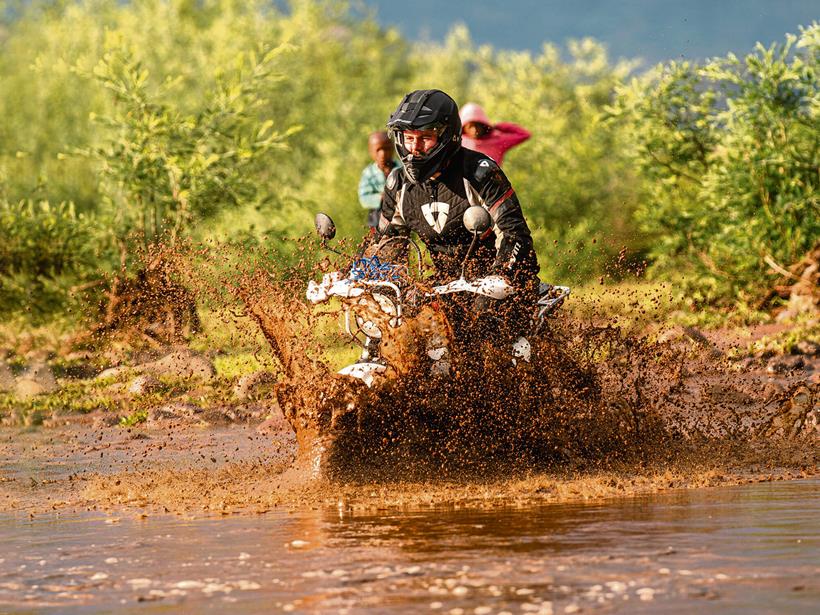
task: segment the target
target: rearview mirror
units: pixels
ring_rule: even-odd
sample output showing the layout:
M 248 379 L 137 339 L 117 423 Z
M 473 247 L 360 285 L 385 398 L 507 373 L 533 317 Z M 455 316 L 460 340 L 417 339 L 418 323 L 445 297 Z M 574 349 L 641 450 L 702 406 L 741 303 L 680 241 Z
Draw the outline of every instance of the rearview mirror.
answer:
M 465 212 L 463 216 L 463 223 L 469 232 L 476 234 L 481 234 L 488 230 L 492 225 L 492 221 L 490 215 L 486 209 L 480 206 L 470 206 Z
M 315 228 L 318 235 L 325 241 L 335 238 L 336 228 L 332 219 L 327 215 L 321 212 L 316 214 L 315 219 Z

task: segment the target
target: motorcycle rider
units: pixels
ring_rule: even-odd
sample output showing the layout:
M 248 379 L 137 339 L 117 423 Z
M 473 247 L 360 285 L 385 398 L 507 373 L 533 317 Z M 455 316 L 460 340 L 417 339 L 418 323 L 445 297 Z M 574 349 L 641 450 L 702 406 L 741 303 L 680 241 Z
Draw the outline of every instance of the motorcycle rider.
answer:
M 409 236 L 413 231 L 427 247 L 438 275 L 451 280 L 459 276 L 461 264 L 474 237 L 462 224 L 462 216 L 469 206 L 482 206 L 489 212 L 494 226 L 480 237 L 468 263 L 470 276 L 503 275 L 518 291 L 512 297 L 502 302 L 480 296 L 474 310 L 502 318 L 514 330 L 523 331 L 529 320 L 528 299 L 537 293 L 539 268 L 530 232 L 515 191 L 499 166 L 489 156 L 461 147 L 462 128 L 457 105 L 451 97 L 441 90 L 415 90 L 406 95 L 390 117 L 387 126 L 403 164 L 392 171 L 387 177 L 376 239 L 383 245 L 395 236 Z

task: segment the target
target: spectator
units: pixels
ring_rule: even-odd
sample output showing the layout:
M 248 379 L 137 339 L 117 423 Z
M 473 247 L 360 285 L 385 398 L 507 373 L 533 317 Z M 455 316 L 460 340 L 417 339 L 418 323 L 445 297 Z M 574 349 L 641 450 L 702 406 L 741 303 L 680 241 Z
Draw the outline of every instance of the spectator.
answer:
M 490 157 L 500 166 L 503 162 L 503 157 L 508 150 L 528 139 L 532 135 L 527 130 L 513 123 L 501 122 L 493 126 L 482 107 L 475 103 L 467 103 L 460 109 L 460 116 L 462 124 L 462 146 L 484 154 Z
M 368 141 L 368 151 L 374 162 L 370 164 L 363 170 L 360 180 L 358 192 L 360 204 L 369 211 L 368 218 L 368 227 L 377 229 L 381 210 L 381 203 L 386 177 L 399 164 L 394 158 L 394 147 L 386 132 L 378 131 L 370 134 Z

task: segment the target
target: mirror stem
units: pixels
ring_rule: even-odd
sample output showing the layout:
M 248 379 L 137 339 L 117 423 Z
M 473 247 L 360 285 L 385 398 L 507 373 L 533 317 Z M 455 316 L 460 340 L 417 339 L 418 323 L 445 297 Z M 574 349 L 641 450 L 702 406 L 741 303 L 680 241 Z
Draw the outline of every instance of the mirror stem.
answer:
M 341 256 L 345 256 L 343 253 L 333 248 L 328 245 L 327 244 L 326 240 L 322 239 L 321 242 L 321 247 L 336 254 Z
M 467 262 L 472 254 L 474 248 L 476 244 L 478 237 L 478 232 L 473 230 L 473 238 L 461 266 L 461 278 L 465 278 L 465 271 Z

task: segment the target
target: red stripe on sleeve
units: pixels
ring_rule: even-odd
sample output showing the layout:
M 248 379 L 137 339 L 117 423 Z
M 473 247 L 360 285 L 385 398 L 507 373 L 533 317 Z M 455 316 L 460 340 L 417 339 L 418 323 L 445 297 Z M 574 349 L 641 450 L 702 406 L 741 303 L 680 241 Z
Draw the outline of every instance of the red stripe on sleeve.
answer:
M 514 194 L 514 190 L 511 186 L 506 193 L 504 193 L 493 205 L 489 207 L 489 212 L 491 213 L 503 202 Z

